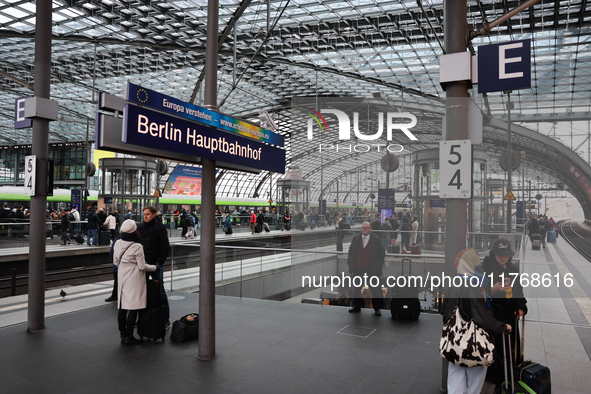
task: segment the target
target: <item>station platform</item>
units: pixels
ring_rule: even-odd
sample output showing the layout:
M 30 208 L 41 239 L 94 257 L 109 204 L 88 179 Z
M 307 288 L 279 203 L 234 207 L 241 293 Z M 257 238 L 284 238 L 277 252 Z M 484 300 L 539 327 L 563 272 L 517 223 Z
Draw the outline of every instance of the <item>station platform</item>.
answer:
M 69 294 L 64 298 L 59 296 L 60 288 L 46 291 L 46 330 L 36 333 L 26 333 L 27 295 L 0 299 L 0 384 L 2 393 L 71 393 L 166 392 L 190 389 L 208 393 L 414 393 L 440 393 L 442 359 L 437 351 L 443 321 L 440 315 L 423 313 L 417 322 L 392 320 L 387 310 L 377 318 L 370 309 L 351 315 L 342 307 L 216 296 L 216 359 L 207 362 L 197 360 L 197 342 L 174 344 L 167 337 L 165 343 L 147 343 L 127 347 L 120 345 L 116 320 L 116 304 L 103 302 L 112 290 L 112 281 L 63 289 Z M 526 288 L 529 312 L 526 318 L 525 358 L 549 366 L 552 376 L 552 393 L 557 394 L 589 394 L 589 372 L 591 368 L 591 265 L 561 238 L 539 251 L 526 250 L 522 272 L 546 272 L 573 273 L 574 283 L 571 288 L 561 287 L 553 298 L 539 297 L 535 290 Z M 198 294 L 170 291 L 171 321 L 198 310 Z

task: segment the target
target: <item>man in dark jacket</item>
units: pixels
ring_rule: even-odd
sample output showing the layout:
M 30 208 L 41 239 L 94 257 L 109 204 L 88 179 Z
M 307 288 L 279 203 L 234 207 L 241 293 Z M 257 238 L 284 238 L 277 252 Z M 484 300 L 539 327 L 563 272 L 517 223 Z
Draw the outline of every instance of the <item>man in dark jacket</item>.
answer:
M 372 303 L 376 316 L 381 316 L 381 309 L 383 305 L 383 296 L 382 289 L 379 278 L 383 275 L 382 268 L 384 264 L 385 252 L 381 238 L 375 234 L 371 234 L 372 228 L 370 222 L 363 222 L 361 228 L 361 233 L 354 236 L 351 242 L 348 254 L 348 264 L 350 274 L 354 277 L 358 276 L 362 278 L 366 277 L 367 283 L 372 293 Z M 360 312 L 362 306 L 361 287 L 356 286 L 354 290 L 354 296 L 351 308 L 348 313 L 355 313 Z
M 538 223 L 540 234 L 542 238 L 542 246 L 545 247 L 546 245 L 546 234 L 549 226 L 545 216 L 541 216 L 539 220 L 538 219 Z
M 107 217 L 107 214 L 105 213 L 103 208 L 100 208 L 98 211 L 97 215 L 101 221 L 102 222 L 104 223 Z
M 164 269 L 163 267 L 170 250 L 170 246 L 166 229 L 164 225 L 156 220 L 157 211 L 155 207 L 151 206 L 146 206 L 143 210 L 143 214 L 144 222 L 137 227 L 140 234 L 145 256 L 146 263 L 159 266 L 161 269 L 147 274 L 155 280 L 160 281 L 161 287 L 162 300 L 166 309 L 166 314 L 167 328 L 169 325 L 170 311 L 168 301 L 164 287 L 163 274 Z
M 98 232 L 99 227 L 104 224 L 100 219 L 96 213 L 96 208 L 93 208 L 89 213 L 87 217 L 87 245 L 91 247 L 90 239 L 93 239 L 92 245 L 97 246 L 99 245 Z
M 70 228 L 70 223 L 69 216 L 65 211 L 61 211 L 61 221 L 60 225 L 61 233 L 62 244 L 60 244 L 64 246 L 69 244 L 70 240 L 68 236 L 68 232 Z
M 383 243 L 386 250 L 391 243 L 391 232 L 393 229 L 392 225 L 391 225 L 389 217 L 386 217 L 381 225 L 381 230 L 386 231 L 381 234 Z

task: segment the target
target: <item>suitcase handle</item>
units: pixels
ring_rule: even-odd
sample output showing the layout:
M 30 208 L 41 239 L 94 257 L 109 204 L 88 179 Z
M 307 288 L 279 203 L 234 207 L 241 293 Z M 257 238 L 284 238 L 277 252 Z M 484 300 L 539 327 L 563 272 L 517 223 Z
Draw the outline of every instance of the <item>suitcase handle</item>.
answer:
M 525 361 L 524 354 L 524 340 L 525 320 L 525 316 L 521 316 L 517 315 L 516 318 L 515 323 L 515 327 L 517 328 L 521 317 L 521 328 L 520 332 L 521 338 L 521 346 L 520 353 L 522 362 L 524 359 Z M 518 332 L 516 332 L 515 341 L 515 347 L 517 347 L 518 339 Z M 518 355 L 516 351 L 515 356 L 515 363 L 517 364 L 518 359 Z
M 409 265 L 409 274 L 407 275 L 411 275 L 411 266 L 412 260 L 407 258 L 403 258 L 402 260 L 401 258 L 401 265 L 402 271 L 401 275 L 404 276 L 404 265 L 406 261 Z
M 509 382 L 507 368 L 507 348 L 506 343 L 509 348 L 509 354 L 511 352 L 511 348 L 510 333 L 504 332 L 502 337 L 503 339 L 503 351 L 504 355 L 503 360 L 504 371 L 505 381 L 505 390 L 508 390 L 508 386 Z M 509 357 L 510 368 L 511 382 L 511 394 L 515 394 L 513 364 L 513 360 L 510 354 Z M 507 341 L 505 338 L 506 336 L 510 338 Z

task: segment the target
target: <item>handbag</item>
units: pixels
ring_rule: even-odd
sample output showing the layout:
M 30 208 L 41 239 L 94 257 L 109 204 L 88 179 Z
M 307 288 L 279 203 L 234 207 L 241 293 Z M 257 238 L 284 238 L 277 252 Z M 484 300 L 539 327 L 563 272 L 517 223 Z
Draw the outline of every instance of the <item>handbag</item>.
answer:
M 442 332 L 439 349 L 442 357 L 458 366 L 464 367 L 487 366 L 492 364 L 494 359 L 493 356 L 494 348 L 489 335 L 483 328 L 478 326 L 473 320 L 466 322 L 461 315 L 459 306 L 457 304 L 450 318 L 443 327 Z
M 171 331 L 171 337 L 170 337 L 173 342 L 185 342 L 198 339 L 199 333 L 199 314 L 195 313 L 191 313 L 193 314 L 186 315 L 182 317 L 178 320 L 173 323 Z M 191 318 L 187 319 L 192 315 L 192 320 Z

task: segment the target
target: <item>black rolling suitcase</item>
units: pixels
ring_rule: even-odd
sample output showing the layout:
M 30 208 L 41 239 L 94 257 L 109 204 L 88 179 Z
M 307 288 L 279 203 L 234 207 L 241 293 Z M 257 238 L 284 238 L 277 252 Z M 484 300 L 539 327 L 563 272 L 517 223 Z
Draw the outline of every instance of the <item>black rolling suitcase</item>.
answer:
M 110 244 L 110 233 L 108 230 L 106 231 L 101 230 L 99 234 L 99 245 L 102 246 L 109 246 Z
M 402 318 L 416 320 L 419 318 L 420 312 L 420 304 L 418 296 L 418 289 L 409 287 L 405 288 L 395 288 L 391 301 L 391 314 L 394 319 Z M 411 259 L 402 259 L 402 276 L 404 276 L 404 263 L 409 263 L 409 276 L 411 273 Z M 398 245 L 390 245 L 393 246 L 400 246 Z
M 138 324 L 137 332 L 140 338 L 147 337 L 156 340 L 160 339 L 164 342 L 166 331 L 166 307 L 162 305 L 155 308 L 147 308 L 139 311 Z
M 394 244 L 396 245 L 389 245 L 388 248 L 388 253 L 393 254 L 400 254 L 400 245 L 398 244 Z
M 514 380 L 516 383 L 516 388 L 526 386 L 532 390 L 537 394 L 551 394 L 551 376 L 549 368 L 541 364 L 530 361 L 524 361 L 514 368 Z M 524 335 L 525 325 L 525 318 L 521 317 L 522 321 L 521 330 L 520 330 L 522 342 L 521 347 L 521 359 L 523 360 Z M 515 325 L 517 326 L 520 318 L 518 317 Z
M 156 340 L 161 338 L 164 343 L 164 339 L 166 330 L 166 309 L 162 301 L 160 283 L 150 279 L 146 282 L 147 290 L 147 309 L 140 310 L 138 320 L 138 335 Z
M 83 244 L 84 242 L 84 238 L 80 235 L 78 234 L 71 238 L 75 241 L 75 242 L 79 244 Z

